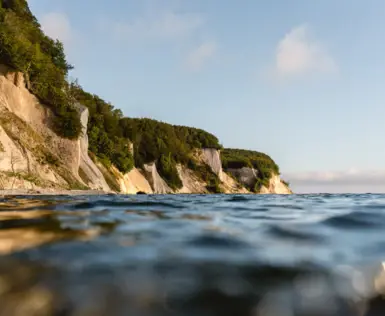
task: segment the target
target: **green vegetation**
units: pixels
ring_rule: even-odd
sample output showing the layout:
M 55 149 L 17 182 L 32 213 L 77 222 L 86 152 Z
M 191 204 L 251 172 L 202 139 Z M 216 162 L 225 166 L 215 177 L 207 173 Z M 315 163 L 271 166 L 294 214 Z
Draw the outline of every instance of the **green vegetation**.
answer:
M 150 119 L 123 118 L 120 123 L 123 132 L 123 136 L 131 140 L 134 144 L 135 164 L 141 166 L 144 164 L 159 160 L 163 156 L 167 156 L 170 161 L 183 163 L 187 163 L 194 149 L 199 148 L 221 148 L 218 139 L 213 135 L 199 129 L 182 126 L 176 126 L 162 122 Z
M 254 151 L 237 149 L 223 149 L 221 156 L 222 164 L 224 169 L 236 169 L 244 167 L 247 167 L 256 169 L 258 173 L 258 178 L 254 186 L 255 187 L 247 188 L 255 192 L 259 192 L 262 186 L 268 186 L 272 174 L 276 174 L 279 175 L 279 168 L 277 164 L 266 154 Z
M 41 180 L 38 176 L 31 173 L 23 172 L 9 171 L 7 171 L 2 173 L 8 177 L 12 177 L 16 179 L 23 180 L 30 182 L 38 186 L 39 186 L 42 184 Z M 9 188 L 12 189 L 13 189 L 14 181 L 12 187 Z
M 124 137 L 129 139 L 133 142 L 134 148 L 134 155 L 135 165 L 139 167 L 151 162 L 155 161 L 159 169 L 159 173 L 166 181 L 171 188 L 177 189 L 182 187 L 182 183 L 177 172 L 176 163 L 187 164 L 191 159 L 194 149 L 201 148 L 221 148 L 218 139 L 213 135 L 200 129 L 182 126 L 177 126 L 150 119 L 121 118 L 120 125 Z
M 183 187 L 179 177 L 176 167 L 177 163 L 187 164 L 195 148 L 221 148 L 218 139 L 213 135 L 199 129 L 182 126 L 176 126 L 150 119 L 125 118 L 120 110 L 116 109 L 110 104 L 95 95 L 85 92 L 78 83 L 74 82 L 70 87 L 71 95 L 80 103 L 89 109 L 90 116 L 88 126 L 89 150 L 96 155 L 101 163 L 108 169 L 113 164 L 123 173 L 130 171 L 134 165 L 140 167 L 148 163 L 156 162 L 159 173 L 173 190 Z M 132 157 L 130 146 L 132 142 L 134 150 L 134 157 Z
M 110 104 L 95 95 L 85 92 L 78 83 L 74 82 L 70 87 L 71 95 L 80 103 L 89 109 L 90 116 L 88 126 L 89 150 L 96 155 L 107 169 L 113 164 L 123 173 L 130 171 L 134 165 L 140 167 L 148 163 L 156 162 L 159 173 L 171 188 L 176 189 L 181 188 L 182 184 L 176 168 L 176 163 L 186 164 L 190 159 L 193 149 L 210 147 L 215 148 L 221 148 L 218 139 L 213 135 L 199 129 L 181 126 L 176 126 L 150 119 L 125 118 L 120 110 L 116 109 Z M 130 146 L 132 142 L 134 150 L 134 157 L 132 157 Z
M 203 163 L 197 163 L 194 159 L 190 159 L 187 164 L 187 167 L 192 170 L 193 170 L 196 175 L 202 180 L 207 183 L 206 188 L 210 193 L 223 193 L 221 188 L 220 187 L 220 181 L 217 175 L 213 172 L 209 166 Z
M 120 125 L 120 121 L 124 118 L 122 112 L 103 100 L 98 96 L 85 92 L 77 82 L 70 84 L 70 90 L 72 97 L 76 99 L 79 103 L 87 107 L 90 114 L 88 125 L 89 151 L 96 155 L 103 164 L 108 168 L 113 164 L 123 173 L 127 173 L 133 168 L 134 164 L 133 158 L 130 149 L 130 141 L 125 137 L 123 137 L 123 131 Z
M 68 92 L 68 85 L 66 80 L 68 72 L 73 67 L 66 60 L 63 45 L 60 41 L 54 41 L 43 33 L 38 22 L 29 9 L 26 0 L 0 0 L 0 63 L 4 64 L 17 71 L 23 72 L 27 80 L 28 88 L 45 104 L 49 106 L 56 115 L 53 124 L 54 131 L 61 136 L 72 139 L 77 138 L 80 134 L 81 130 L 81 126 L 78 112 L 74 105 L 74 101 Z
M 172 160 L 171 155 L 167 156 L 162 155 L 158 161 L 157 168 L 159 173 L 166 182 L 170 187 L 173 190 L 181 188 L 183 184 L 180 178 L 176 167 L 176 163 Z
M 45 157 L 45 161 L 43 161 L 43 165 L 45 163 L 50 165 L 58 167 L 60 164 L 59 158 L 47 150 L 46 149 L 43 153 Z

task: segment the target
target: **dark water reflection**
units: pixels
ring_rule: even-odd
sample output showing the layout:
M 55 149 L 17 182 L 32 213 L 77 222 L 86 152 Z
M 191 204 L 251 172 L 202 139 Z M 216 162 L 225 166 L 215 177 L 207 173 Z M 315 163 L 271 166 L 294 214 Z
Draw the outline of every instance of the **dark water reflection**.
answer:
M 207 196 L 141 196 L 76 196 L 9 197 L 0 200 L 0 315 L 96 315 L 226 315 L 274 316 L 385 315 L 385 302 L 382 297 L 385 292 L 385 195 Z

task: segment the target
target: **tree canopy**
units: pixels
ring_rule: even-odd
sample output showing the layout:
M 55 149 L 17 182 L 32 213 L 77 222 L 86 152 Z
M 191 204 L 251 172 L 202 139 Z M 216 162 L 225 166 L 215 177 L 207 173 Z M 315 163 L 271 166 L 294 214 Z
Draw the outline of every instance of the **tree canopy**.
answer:
M 45 104 L 49 106 L 55 114 L 54 130 L 61 136 L 68 138 L 77 138 L 81 131 L 81 126 L 78 113 L 70 96 L 67 92 L 68 86 L 66 79 L 68 72 L 73 67 L 67 62 L 64 50 L 63 45 L 60 41 L 51 39 L 43 33 L 39 24 L 29 9 L 27 2 L 24 0 L 0 0 L 0 62 L 7 65 L 17 71 L 23 72 L 26 77 L 29 89 Z

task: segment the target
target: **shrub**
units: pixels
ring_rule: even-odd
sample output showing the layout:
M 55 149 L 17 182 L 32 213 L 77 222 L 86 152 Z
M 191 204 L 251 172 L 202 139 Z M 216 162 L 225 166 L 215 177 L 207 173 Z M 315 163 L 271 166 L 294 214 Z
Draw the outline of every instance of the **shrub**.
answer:
M 182 188 L 183 184 L 180 178 L 177 170 L 175 161 L 171 158 L 171 155 L 167 157 L 167 156 L 162 155 L 160 159 L 158 161 L 157 168 L 161 176 L 173 190 Z
M 207 190 L 211 193 L 218 194 L 223 193 L 219 185 L 219 182 L 217 178 L 210 178 L 209 182 L 206 186 Z

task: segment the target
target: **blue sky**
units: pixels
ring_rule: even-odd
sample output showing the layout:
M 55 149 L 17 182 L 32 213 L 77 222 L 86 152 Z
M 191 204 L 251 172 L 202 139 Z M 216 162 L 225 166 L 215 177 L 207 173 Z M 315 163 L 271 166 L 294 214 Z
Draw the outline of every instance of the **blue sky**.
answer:
M 385 40 L 385 1 L 379 0 L 314 0 L 259 0 L 193 0 L 116 0 L 112 1 L 90 0 L 29 0 L 31 8 L 48 34 L 63 41 L 70 61 L 76 66 L 71 75 L 87 90 L 99 95 L 121 109 L 127 116 L 140 117 L 144 116 L 177 124 L 199 127 L 217 135 L 226 147 L 246 148 L 265 152 L 272 156 L 280 166 L 283 174 L 297 192 L 374 192 L 385 191 Z

